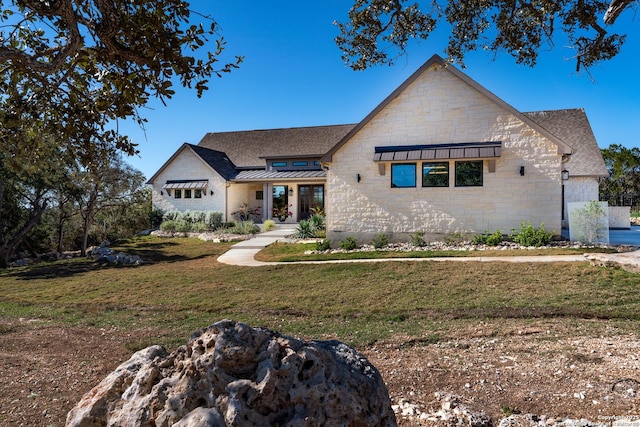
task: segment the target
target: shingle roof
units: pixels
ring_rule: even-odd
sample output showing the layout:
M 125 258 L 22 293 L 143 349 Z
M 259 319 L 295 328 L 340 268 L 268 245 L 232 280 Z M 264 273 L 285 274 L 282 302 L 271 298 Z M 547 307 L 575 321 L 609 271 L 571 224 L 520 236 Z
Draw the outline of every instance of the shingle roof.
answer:
M 215 150 L 225 153 L 234 164 L 239 167 L 262 167 L 266 165 L 265 157 L 283 157 L 316 156 L 320 157 L 335 145 L 356 125 L 347 123 L 346 125 L 338 125 L 292 128 L 229 132 L 207 133 L 199 143 L 199 147 Z
M 235 177 L 237 174 L 236 166 L 234 164 L 225 153 L 220 151 L 210 149 L 190 144 L 186 144 L 210 166 L 220 174 L 225 180 L 229 180 Z
M 573 148 L 570 159 L 564 166 L 571 176 L 608 176 L 608 172 L 584 109 L 565 109 L 558 110 L 531 112 L 524 114 Z

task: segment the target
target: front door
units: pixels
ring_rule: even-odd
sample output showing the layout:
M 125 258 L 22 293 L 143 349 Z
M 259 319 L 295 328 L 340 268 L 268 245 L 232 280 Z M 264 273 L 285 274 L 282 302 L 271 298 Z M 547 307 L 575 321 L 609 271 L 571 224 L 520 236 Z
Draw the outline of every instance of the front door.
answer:
M 299 199 L 298 220 L 305 220 L 314 214 L 313 210 L 319 209 L 324 210 L 324 185 L 301 185 L 299 188 Z

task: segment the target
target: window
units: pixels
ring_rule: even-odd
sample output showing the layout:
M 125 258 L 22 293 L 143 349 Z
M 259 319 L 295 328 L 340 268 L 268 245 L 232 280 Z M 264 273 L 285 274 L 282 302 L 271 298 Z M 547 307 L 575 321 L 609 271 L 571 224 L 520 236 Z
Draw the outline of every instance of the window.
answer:
M 185 189 L 184 192 L 184 198 L 191 198 L 192 196 L 192 190 L 190 189 Z
M 297 167 L 301 167 L 308 166 L 308 161 L 294 161 L 293 163 L 292 161 L 292 166 Z
M 391 188 L 401 188 L 416 187 L 416 166 L 415 162 L 410 164 L 391 164 Z
M 285 167 L 287 166 L 287 162 L 285 161 L 280 161 L 276 162 L 273 162 L 272 165 L 274 167 Z
M 422 187 L 449 187 L 449 162 L 431 162 L 431 163 L 422 163 Z
M 483 161 L 461 161 L 455 163 L 455 186 L 458 187 L 479 186 L 483 186 Z
M 316 160 L 313 162 L 314 167 L 315 166 L 321 166 L 321 165 L 320 161 Z
M 261 190 L 257 190 L 255 194 L 256 201 L 257 200 L 263 200 L 264 198 L 264 192 Z
M 198 198 L 196 199 L 202 198 L 202 190 L 200 189 L 195 189 L 194 192 L 194 198 Z

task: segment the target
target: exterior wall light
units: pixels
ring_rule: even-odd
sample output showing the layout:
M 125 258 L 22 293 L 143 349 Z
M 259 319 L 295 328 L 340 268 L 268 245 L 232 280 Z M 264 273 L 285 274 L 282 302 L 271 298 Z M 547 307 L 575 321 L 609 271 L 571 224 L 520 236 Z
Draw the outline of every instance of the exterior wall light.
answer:
M 569 171 L 568 171 L 565 169 L 563 169 L 561 173 L 561 176 L 563 181 L 567 181 L 569 178 Z
M 357 177 L 357 182 L 360 182 L 361 180 L 361 176 L 358 172 Z
M 293 196 L 294 192 L 293 188 L 290 188 L 289 191 L 289 195 L 292 196 Z
M 525 174 L 525 168 L 524 166 L 520 166 L 520 171 L 519 169 L 520 176 L 524 176 Z

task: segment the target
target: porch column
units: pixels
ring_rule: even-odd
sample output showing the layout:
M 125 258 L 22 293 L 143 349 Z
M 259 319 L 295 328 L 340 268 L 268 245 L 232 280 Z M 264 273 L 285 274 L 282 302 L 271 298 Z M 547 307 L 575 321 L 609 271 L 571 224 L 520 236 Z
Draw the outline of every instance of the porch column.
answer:
M 264 183 L 263 186 L 263 221 L 266 220 L 271 219 L 272 215 L 273 201 L 273 183 Z

